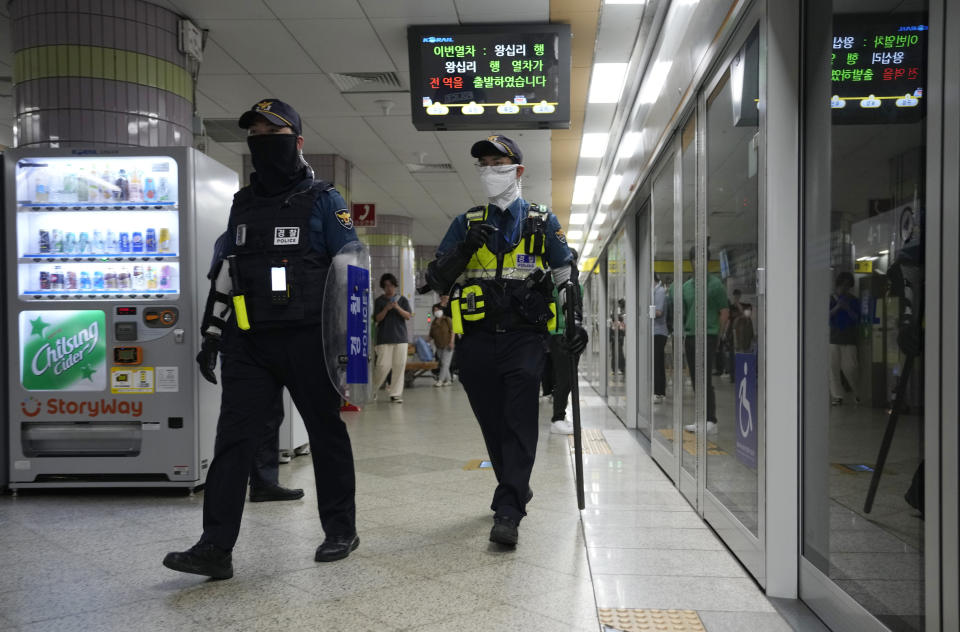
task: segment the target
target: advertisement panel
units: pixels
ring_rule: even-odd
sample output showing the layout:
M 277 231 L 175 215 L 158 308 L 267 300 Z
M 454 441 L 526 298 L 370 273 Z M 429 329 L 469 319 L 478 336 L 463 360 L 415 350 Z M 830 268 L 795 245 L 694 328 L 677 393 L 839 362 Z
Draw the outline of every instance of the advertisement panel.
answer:
M 104 391 L 107 385 L 106 368 L 105 312 L 99 310 L 66 310 L 62 311 L 24 311 L 19 314 L 19 325 L 20 375 L 23 388 L 32 391 Z

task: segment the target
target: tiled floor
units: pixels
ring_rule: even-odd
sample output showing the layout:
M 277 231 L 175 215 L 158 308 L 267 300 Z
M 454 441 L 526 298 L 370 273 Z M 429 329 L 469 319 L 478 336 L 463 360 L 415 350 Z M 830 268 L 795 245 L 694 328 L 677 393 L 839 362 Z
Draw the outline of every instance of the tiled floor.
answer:
M 320 565 L 313 562 L 313 551 L 322 538 L 315 512 L 312 469 L 307 456 L 281 468 L 282 482 L 307 490 L 303 501 L 248 505 L 234 559 L 236 578 L 220 583 L 167 570 L 159 564 L 165 552 L 189 547 L 200 533 L 202 496 L 152 492 L 22 492 L 19 497 L 0 496 L 0 630 L 242 630 L 429 631 L 456 630 L 597 631 L 596 608 L 697 609 L 707 630 L 790 630 L 788 623 L 648 457 L 634 437 L 587 386 L 582 389 L 584 427 L 601 429 L 614 454 L 585 457 L 586 511 L 578 515 L 567 437 L 548 434 L 548 401 L 542 406 L 541 434 L 532 486 L 535 493 L 515 551 L 488 543 L 493 475 L 489 469 L 463 470 L 469 460 L 485 457 L 482 440 L 461 387 L 434 389 L 421 379 L 399 406 L 380 402 L 347 417 L 357 462 L 359 549 L 344 562 Z

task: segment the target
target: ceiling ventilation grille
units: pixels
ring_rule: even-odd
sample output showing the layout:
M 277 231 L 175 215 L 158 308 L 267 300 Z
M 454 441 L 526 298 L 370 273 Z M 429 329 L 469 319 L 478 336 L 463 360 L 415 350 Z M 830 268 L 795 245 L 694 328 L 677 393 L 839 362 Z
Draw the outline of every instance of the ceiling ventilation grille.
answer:
M 456 173 L 451 163 L 406 163 L 406 166 L 411 174 L 444 173 Z
M 207 118 L 203 120 L 204 128 L 207 136 L 211 139 L 217 142 L 246 142 L 247 130 L 243 129 L 238 126 L 238 117 L 226 119 L 217 119 Z
M 399 76 L 394 71 L 386 71 L 382 72 L 329 73 L 331 78 L 341 92 L 359 93 L 366 92 L 396 92 L 403 89 Z

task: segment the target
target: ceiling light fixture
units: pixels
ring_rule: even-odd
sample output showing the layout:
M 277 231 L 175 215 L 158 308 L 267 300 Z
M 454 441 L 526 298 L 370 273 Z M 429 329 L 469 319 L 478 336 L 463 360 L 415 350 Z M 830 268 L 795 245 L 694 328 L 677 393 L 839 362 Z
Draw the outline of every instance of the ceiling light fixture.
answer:
M 568 224 L 571 225 L 582 225 L 586 223 L 587 217 L 587 213 L 572 213 L 569 215 Z
M 601 205 L 609 205 L 614 200 L 620 185 L 623 178 L 623 174 L 616 174 L 611 176 L 607 183 L 600 201 Z M 606 215 L 598 212 L 595 219 L 595 223 L 603 223 L 598 218 L 602 215 L 605 220 Z
M 582 138 L 580 157 L 603 157 L 609 137 L 609 133 L 583 133 Z
M 644 81 L 638 97 L 639 104 L 652 104 L 656 102 L 662 91 L 672 65 L 672 61 L 658 61 L 647 76 Z
M 642 132 L 628 132 L 623 138 L 619 147 L 617 158 L 627 158 L 632 157 L 640 146 L 642 138 Z
M 573 204 L 588 204 L 592 201 L 596 187 L 597 181 L 597 176 L 587 176 L 582 175 L 576 176 L 574 190 L 571 202 Z
M 595 63 L 593 67 L 590 87 L 588 95 L 588 103 L 618 103 L 625 80 L 628 63 Z

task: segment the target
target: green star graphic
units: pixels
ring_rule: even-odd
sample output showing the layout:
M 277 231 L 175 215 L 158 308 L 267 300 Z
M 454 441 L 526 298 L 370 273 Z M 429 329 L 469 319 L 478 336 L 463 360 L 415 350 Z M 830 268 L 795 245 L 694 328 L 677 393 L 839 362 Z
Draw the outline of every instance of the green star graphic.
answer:
M 80 369 L 82 373 L 82 379 L 89 379 L 92 383 L 92 377 L 95 372 L 96 374 L 96 369 L 87 364 Z
M 32 327 L 31 336 L 35 334 L 43 337 L 43 330 L 50 325 L 42 320 L 42 316 L 34 320 L 30 321 Z

